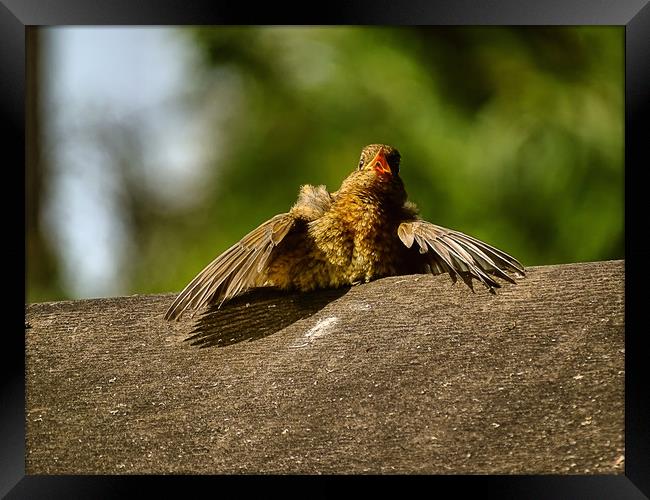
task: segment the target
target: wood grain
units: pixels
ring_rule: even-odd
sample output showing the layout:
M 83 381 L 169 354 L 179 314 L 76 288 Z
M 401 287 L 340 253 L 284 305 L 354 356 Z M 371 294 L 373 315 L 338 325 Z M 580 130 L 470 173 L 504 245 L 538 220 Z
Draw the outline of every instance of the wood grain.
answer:
M 256 291 L 198 317 L 169 323 L 162 318 L 174 294 L 32 304 L 26 307 L 26 400 L 27 470 L 28 474 L 93 473 L 530 473 L 623 474 L 624 462 L 624 261 L 608 261 L 531 268 L 517 286 L 507 285 L 494 296 L 479 286 L 475 295 L 461 283 L 452 286 L 448 276 L 407 276 L 388 278 L 347 289 L 290 295 L 270 290 Z

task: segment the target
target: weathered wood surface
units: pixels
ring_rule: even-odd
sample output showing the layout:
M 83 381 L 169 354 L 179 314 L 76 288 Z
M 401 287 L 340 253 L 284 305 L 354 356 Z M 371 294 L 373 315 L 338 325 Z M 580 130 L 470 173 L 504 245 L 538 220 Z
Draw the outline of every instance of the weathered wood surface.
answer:
M 174 294 L 35 304 L 27 306 L 26 325 L 27 401 L 26 418 L 28 474 L 94 473 L 624 473 L 624 265 L 623 260 L 532 268 L 518 286 L 507 285 L 494 297 L 479 287 L 474 295 L 460 282 L 453 286 L 447 276 L 412 276 L 388 278 L 349 289 L 299 295 L 260 290 L 198 318 L 169 323 L 162 317 Z M 194 329 L 200 333 L 193 341 L 185 341 Z

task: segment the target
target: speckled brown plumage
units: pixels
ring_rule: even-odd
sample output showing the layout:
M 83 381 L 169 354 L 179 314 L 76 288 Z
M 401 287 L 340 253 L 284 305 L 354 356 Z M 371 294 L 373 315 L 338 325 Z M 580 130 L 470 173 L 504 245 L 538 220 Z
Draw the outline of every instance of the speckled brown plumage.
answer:
M 389 145 L 373 144 L 363 148 L 357 169 L 344 180 L 338 191 L 330 194 L 324 186 L 302 185 L 297 201 L 289 212 L 277 215 L 256 228 L 214 260 L 187 285 L 167 311 L 165 318 L 175 319 L 188 309 L 196 310 L 210 303 L 220 304 L 252 287 L 268 286 L 306 291 L 322 288 L 333 288 L 361 283 L 386 276 L 421 273 L 449 273 L 455 282 L 458 275 L 472 288 L 472 279 L 478 279 L 492 292 L 501 285 L 493 277 L 515 282 L 507 272 L 524 275 L 524 268 L 515 258 L 485 243 L 462 233 L 429 223 L 419 218 L 416 206 L 409 202 L 399 173 L 400 153 Z

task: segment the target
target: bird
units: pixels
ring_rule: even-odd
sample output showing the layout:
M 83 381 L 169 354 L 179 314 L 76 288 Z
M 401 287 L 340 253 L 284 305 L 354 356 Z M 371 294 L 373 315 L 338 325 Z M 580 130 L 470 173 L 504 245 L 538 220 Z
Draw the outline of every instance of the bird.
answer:
M 362 149 L 358 165 L 342 183 L 337 191 L 330 193 L 324 185 L 304 185 L 300 187 L 297 200 L 288 212 L 276 215 L 254 229 L 208 264 L 180 293 L 166 311 L 165 320 L 179 319 L 185 311 L 195 312 L 211 304 L 219 305 L 253 288 L 271 286 L 284 290 L 308 291 L 358 285 L 384 277 L 415 274 L 449 274 L 454 284 L 459 276 L 473 292 L 473 278 L 482 284 L 492 293 L 501 286 L 497 279 L 517 284 L 511 274 L 518 278 L 525 277 L 525 268 L 518 260 L 499 249 L 464 233 L 428 222 L 420 217 L 417 206 L 408 199 L 400 173 L 401 155 L 395 147 L 384 144 L 369 144 Z

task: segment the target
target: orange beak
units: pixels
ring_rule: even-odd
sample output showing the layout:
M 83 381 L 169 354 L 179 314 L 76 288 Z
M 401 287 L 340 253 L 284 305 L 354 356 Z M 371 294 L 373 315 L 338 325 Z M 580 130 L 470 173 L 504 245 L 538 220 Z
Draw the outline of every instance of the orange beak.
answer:
M 375 171 L 379 174 L 388 174 L 392 175 L 392 172 L 388 163 L 385 157 L 383 148 L 381 148 L 375 157 L 370 162 Z

